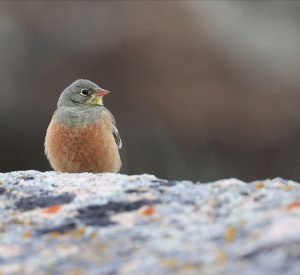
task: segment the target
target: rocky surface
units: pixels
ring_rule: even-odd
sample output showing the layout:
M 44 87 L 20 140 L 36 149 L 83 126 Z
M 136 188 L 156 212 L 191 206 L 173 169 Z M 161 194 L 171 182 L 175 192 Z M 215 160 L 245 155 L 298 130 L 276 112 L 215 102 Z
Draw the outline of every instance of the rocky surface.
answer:
M 247 183 L 234 179 L 222 180 L 210 183 L 162 180 L 150 175 L 137 175 L 133 176 L 109 174 L 64 174 L 52 172 L 21 171 L 0 174 L 0 271 L 5 274 L 172 274 L 299 274 L 300 262 L 300 185 L 296 182 L 277 179 Z

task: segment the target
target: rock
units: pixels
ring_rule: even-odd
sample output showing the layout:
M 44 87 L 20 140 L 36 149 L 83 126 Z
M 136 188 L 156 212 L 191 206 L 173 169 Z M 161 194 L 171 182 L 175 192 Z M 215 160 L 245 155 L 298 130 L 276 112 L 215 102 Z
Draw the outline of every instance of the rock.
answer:
M 0 241 L 0 271 L 5 274 L 21 273 L 28 274 L 210 274 L 298 274 L 300 266 L 300 187 L 298 183 L 278 178 L 248 183 L 235 179 L 222 180 L 210 183 L 183 181 L 171 181 L 159 179 L 152 175 L 90 174 L 91 173 L 69 174 L 50 172 L 19 171 L 8 173 L 0 173 Z

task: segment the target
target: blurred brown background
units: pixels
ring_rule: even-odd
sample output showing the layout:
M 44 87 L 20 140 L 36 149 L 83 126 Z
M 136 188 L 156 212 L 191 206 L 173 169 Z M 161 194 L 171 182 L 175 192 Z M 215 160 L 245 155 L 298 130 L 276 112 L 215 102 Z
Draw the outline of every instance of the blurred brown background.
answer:
M 131 174 L 140 173 L 153 173 L 162 178 L 191 179 L 204 181 L 229 177 L 236 177 L 246 180 L 278 176 L 300 180 L 300 115 L 298 111 L 300 102 L 300 2 L 294 1 L 100 1 L 70 1 L 62 2 L 15 1 L 0 3 L 0 154 L 0 171 L 22 170 L 26 169 L 51 170 L 43 152 L 44 136 L 60 92 L 75 79 L 87 78 L 112 91 L 111 95 L 105 98 L 105 104 L 112 112 L 116 118 L 124 145 L 122 151 L 124 166 L 122 172 Z

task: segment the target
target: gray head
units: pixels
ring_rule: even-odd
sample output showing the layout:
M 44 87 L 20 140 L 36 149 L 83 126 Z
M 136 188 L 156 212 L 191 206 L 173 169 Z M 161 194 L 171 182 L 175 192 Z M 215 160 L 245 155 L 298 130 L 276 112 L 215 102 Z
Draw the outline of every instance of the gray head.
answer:
M 108 94 L 110 92 L 101 88 L 96 84 L 89 80 L 85 79 L 79 79 L 74 82 L 66 88 L 64 90 L 60 96 L 57 105 L 58 108 L 67 106 L 69 107 L 93 105 L 103 105 L 102 97 Z

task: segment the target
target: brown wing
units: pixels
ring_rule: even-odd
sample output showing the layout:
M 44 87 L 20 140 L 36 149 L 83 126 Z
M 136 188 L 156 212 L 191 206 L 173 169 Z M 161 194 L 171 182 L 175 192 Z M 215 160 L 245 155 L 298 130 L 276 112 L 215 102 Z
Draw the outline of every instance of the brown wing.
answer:
M 116 126 L 116 122 L 115 119 L 111 113 L 106 109 L 108 112 L 111 118 L 112 124 L 112 133 L 114 137 L 115 141 L 118 146 L 119 149 L 123 148 L 122 147 L 122 141 L 119 134 L 118 130 Z

